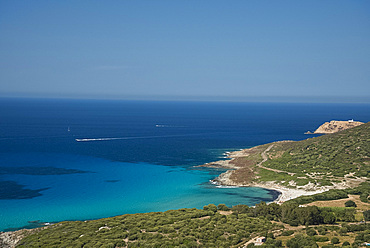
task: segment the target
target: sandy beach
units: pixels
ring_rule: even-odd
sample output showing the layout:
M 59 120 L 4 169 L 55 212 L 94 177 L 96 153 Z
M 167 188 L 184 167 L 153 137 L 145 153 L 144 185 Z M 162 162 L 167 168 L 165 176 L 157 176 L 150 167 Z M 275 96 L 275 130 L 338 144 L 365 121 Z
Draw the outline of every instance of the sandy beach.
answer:
M 284 202 L 298 197 L 306 195 L 313 195 L 319 193 L 321 193 L 327 191 L 327 189 L 324 189 L 309 191 L 302 189 L 295 189 L 289 188 L 276 184 L 273 182 L 265 182 L 267 183 L 262 183 L 254 184 L 253 187 L 259 187 L 277 191 L 281 193 L 277 199 L 273 202 L 275 202 L 279 204 L 285 203 Z
M 273 201 L 277 203 L 281 204 L 286 201 L 302 196 L 307 195 L 312 195 L 323 192 L 327 191 L 332 187 L 321 187 L 318 189 L 309 190 L 302 188 L 291 188 L 285 187 L 275 183 L 274 181 L 265 182 L 253 183 L 246 185 L 239 185 L 233 182 L 229 179 L 230 173 L 231 175 L 232 170 L 230 170 L 224 173 L 223 173 L 218 177 L 212 181 L 213 183 L 225 186 L 248 187 L 258 187 L 277 191 L 281 193 L 278 198 Z

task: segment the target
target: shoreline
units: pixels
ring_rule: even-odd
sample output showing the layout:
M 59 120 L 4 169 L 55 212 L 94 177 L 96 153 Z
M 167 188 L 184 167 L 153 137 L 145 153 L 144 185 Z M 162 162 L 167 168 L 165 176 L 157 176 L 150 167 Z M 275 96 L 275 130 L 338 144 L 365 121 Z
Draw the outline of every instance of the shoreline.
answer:
M 224 184 L 218 177 L 213 180 L 211 180 L 211 183 L 227 187 L 256 187 L 274 191 L 279 192 L 279 194 L 277 198 L 269 203 L 275 202 L 273 203 L 281 204 L 289 200 L 300 197 L 301 196 L 312 195 L 324 192 L 329 190 L 329 188 L 325 188 L 314 190 L 309 190 L 285 187 L 275 183 L 275 182 L 271 181 L 262 183 L 262 182 L 257 183 L 253 183 L 246 185 L 236 185 Z
M 271 183 L 271 186 L 270 186 L 266 184 L 256 184 L 255 187 L 259 187 L 280 192 L 280 194 L 276 200 L 272 201 L 280 205 L 281 204 L 292 199 L 293 199 L 297 198 L 301 196 L 312 195 L 320 193 L 327 191 L 328 190 L 323 190 L 307 191 L 303 189 L 293 189 L 285 187 L 275 184 Z
M 235 159 L 246 156 L 255 149 L 260 146 L 249 148 L 239 150 L 241 151 L 225 152 L 227 158 L 223 160 L 216 161 L 207 163 L 203 165 L 199 165 L 194 167 L 222 168 L 227 170 L 226 172 L 222 173 L 215 178 L 211 180 L 211 183 L 227 187 L 257 187 L 276 191 L 280 193 L 278 197 L 272 202 L 279 204 L 281 204 L 289 200 L 297 198 L 301 196 L 305 196 L 312 195 L 324 192 L 334 188 L 346 188 L 346 186 L 341 183 L 335 184 L 334 182 L 332 186 L 317 186 L 310 183 L 306 185 L 302 186 L 298 186 L 294 188 L 290 187 L 283 186 L 279 184 L 274 181 L 264 181 L 243 183 L 239 183 L 234 181 L 230 178 L 233 173 L 244 167 L 237 166 L 233 161 Z M 266 147 L 264 149 L 259 151 L 263 160 L 256 164 L 257 167 L 268 169 L 261 165 L 268 159 L 266 153 L 272 148 L 275 143 L 288 142 L 293 142 L 289 140 L 285 140 L 283 141 L 277 141 L 272 143 L 261 145 Z M 277 170 L 270 169 L 274 171 L 279 171 Z
M 227 171 L 219 175 L 215 178 L 211 180 L 212 183 L 223 186 L 236 187 L 255 187 L 264 188 L 264 189 L 277 191 L 281 194 L 273 202 L 281 204 L 292 199 L 297 198 L 301 196 L 307 196 L 322 193 L 328 191 L 332 189 L 344 189 L 356 186 L 360 183 L 366 181 L 366 178 L 358 178 L 352 179 L 348 177 L 345 177 L 346 180 L 341 182 L 332 182 L 332 185 L 328 186 L 320 186 L 309 182 L 308 184 L 301 186 L 295 186 L 293 181 L 292 187 L 283 186 L 279 184 L 274 181 L 267 181 L 251 182 L 243 184 L 235 182 L 230 178 L 233 172 L 234 172 L 241 168 L 241 167 L 234 166 L 230 163 L 234 158 L 238 158 L 238 155 L 244 155 L 245 150 L 228 155 L 231 160 L 224 160 L 208 163 L 199 167 L 220 168 L 227 169 Z M 257 166 L 264 168 L 260 162 Z M 260 155 L 265 155 L 264 152 Z

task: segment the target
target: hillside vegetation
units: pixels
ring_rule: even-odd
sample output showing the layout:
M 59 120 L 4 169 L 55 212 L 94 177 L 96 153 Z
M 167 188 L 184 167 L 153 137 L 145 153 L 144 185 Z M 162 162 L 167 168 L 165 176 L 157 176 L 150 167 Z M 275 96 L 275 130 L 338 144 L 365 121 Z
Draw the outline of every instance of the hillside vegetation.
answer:
M 368 180 L 370 169 L 370 122 L 359 126 L 341 131 L 336 133 L 324 135 L 300 141 L 280 141 L 262 145 L 240 151 L 233 152 L 229 154 L 230 160 L 225 160 L 208 163 L 201 166 L 210 167 L 219 167 L 231 169 L 214 180 L 217 183 L 225 185 L 248 186 L 260 186 L 269 188 L 266 182 L 285 187 L 302 189 L 311 191 L 326 190 L 333 188 L 342 188 L 357 187 L 360 183 Z
M 252 218 L 246 214 L 234 215 L 224 215 L 217 211 L 217 207 L 214 205 L 205 206 L 204 210 L 194 209 L 188 209 L 172 210 L 164 212 L 125 215 L 111 218 L 89 221 L 62 222 L 49 227 L 22 240 L 17 247 L 108 247 L 112 248 L 117 247 L 232 247 L 249 239 L 251 234 L 256 235 L 267 232 L 265 231 L 278 229 L 278 225 L 272 223 L 264 219 Z
M 339 132 L 333 134 L 329 134 L 296 142 L 292 142 L 276 143 L 272 149 L 268 152 L 269 160 L 264 163 L 264 166 L 268 167 L 296 173 L 314 173 L 323 175 L 342 176 L 353 172 L 352 176 L 365 177 L 369 177 L 370 167 L 370 122 L 366 124 Z
M 321 187 L 326 186 L 333 186 L 341 188 L 355 187 L 368 179 L 370 170 L 370 122 L 362 125 L 336 133 L 324 135 L 300 141 L 283 141 L 266 144 L 236 152 L 230 154 L 231 160 L 220 161 L 209 163 L 202 166 L 213 167 L 220 167 L 236 169 L 220 175 L 215 181 L 222 184 L 228 185 L 251 186 L 260 183 L 270 182 L 272 181 L 279 185 L 293 188 L 297 187 L 304 188 L 308 190 L 317 190 Z
M 275 203 L 267 204 L 262 202 L 254 207 L 249 207 L 245 205 L 237 205 L 229 208 L 223 204 L 216 206 L 212 204 L 206 206 L 202 209 L 184 209 L 142 214 L 131 214 L 98 220 L 61 222 L 32 232 L 18 243 L 17 247 L 103 247 L 107 248 L 130 247 L 224 247 L 253 247 L 255 238 L 262 236 L 267 237 L 266 242 L 260 247 L 287 247 L 291 248 L 308 247 L 332 247 L 332 240 L 344 247 L 348 244 L 357 247 L 365 242 L 370 242 L 370 225 L 358 222 L 364 219 L 370 222 L 370 211 L 364 211 L 351 207 L 340 206 L 327 208 L 314 206 L 300 207 L 298 202 L 308 202 L 308 199 L 298 199 L 279 205 Z M 347 191 L 329 192 L 311 200 L 347 197 Z M 370 184 L 366 183 L 353 191 L 359 194 L 370 188 Z
M 263 164 L 264 167 L 280 171 L 276 172 L 259 169 L 257 172 L 261 181 L 271 181 L 271 179 L 278 181 L 283 185 L 287 186 L 292 179 L 296 185 L 305 185 L 309 183 L 321 186 L 330 186 L 334 183 L 344 183 L 343 187 L 357 186 L 361 182 L 365 180 L 369 177 L 370 167 L 370 122 L 366 124 L 339 132 L 295 142 L 276 142 L 267 153 L 268 159 Z

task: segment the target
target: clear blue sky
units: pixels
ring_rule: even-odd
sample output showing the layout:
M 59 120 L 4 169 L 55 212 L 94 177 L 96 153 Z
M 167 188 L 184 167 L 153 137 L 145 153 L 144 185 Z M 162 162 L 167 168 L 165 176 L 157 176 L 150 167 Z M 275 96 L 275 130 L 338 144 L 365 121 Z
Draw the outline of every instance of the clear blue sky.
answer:
M 190 0 L 146 1 L 137 0 L 127 1 L 2 1 L 0 3 L 0 96 L 69 97 L 140 99 L 218 99 L 223 100 L 284 99 L 315 101 L 326 98 L 335 101 L 370 101 L 370 1 L 313 0 L 305 1 L 265 1 L 261 0 L 223 1 Z

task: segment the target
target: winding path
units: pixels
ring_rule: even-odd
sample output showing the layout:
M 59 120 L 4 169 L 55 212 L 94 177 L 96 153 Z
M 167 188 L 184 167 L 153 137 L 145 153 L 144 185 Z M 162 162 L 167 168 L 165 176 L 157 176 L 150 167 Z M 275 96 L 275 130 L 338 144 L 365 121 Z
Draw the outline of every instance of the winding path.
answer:
M 279 173 L 286 173 L 290 175 L 291 176 L 295 175 L 295 173 L 279 170 L 266 167 L 262 166 L 262 164 L 268 160 L 268 158 L 266 154 L 274 145 L 273 143 L 272 145 L 271 145 L 265 150 L 261 153 L 261 155 L 263 159 L 260 163 L 257 164 L 258 167 L 268 170 L 273 171 Z

